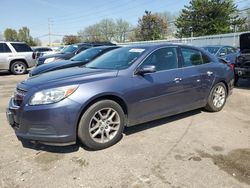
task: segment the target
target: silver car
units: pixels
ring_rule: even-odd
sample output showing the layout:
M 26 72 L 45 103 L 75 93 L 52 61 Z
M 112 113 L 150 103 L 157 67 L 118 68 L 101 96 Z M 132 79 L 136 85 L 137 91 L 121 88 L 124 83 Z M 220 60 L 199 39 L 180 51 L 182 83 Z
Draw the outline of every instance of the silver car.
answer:
M 0 42 L 0 70 L 8 70 L 17 75 L 24 74 L 26 73 L 28 68 L 35 66 L 35 55 L 32 50 L 26 43 L 22 42 Z

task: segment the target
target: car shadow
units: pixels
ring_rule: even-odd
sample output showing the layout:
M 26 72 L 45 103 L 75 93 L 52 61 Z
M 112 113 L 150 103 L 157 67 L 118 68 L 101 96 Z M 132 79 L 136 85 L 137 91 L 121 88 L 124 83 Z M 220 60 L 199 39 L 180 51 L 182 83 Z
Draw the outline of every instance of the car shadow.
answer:
M 15 75 L 13 74 L 9 71 L 4 71 L 0 70 L 0 76 L 18 76 L 20 75 Z M 27 73 L 24 74 L 29 74 L 29 72 L 30 70 L 27 70 Z
M 240 79 L 235 87 L 236 88 L 241 89 L 245 89 L 250 90 L 250 79 Z
M 76 152 L 78 151 L 80 147 L 79 144 L 77 144 L 66 146 L 53 146 L 41 144 L 37 142 L 33 142 L 26 140 L 21 140 L 22 146 L 25 148 L 34 150 L 39 151 L 44 151 L 54 153 L 71 153 Z
M 202 112 L 202 109 L 195 109 L 197 110 L 190 111 L 175 115 L 171 116 L 156 120 L 150 122 L 144 123 L 137 125 L 129 127 L 127 127 L 124 129 L 124 133 L 127 137 L 128 136 L 132 134 L 136 134 L 135 133 L 144 131 L 148 129 L 151 129 L 156 127 L 161 126 L 168 123 L 178 120 L 191 116 L 196 115 Z
M 125 128 L 124 131 L 124 135 L 128 136 L 133 134 L 164 125 L 165 124 L 178 120 L 191 116 L 196 115 L 202 112 L 202 109 L 197 109 L 195 110 L 168 117 L 153 121 Z M 53 146 L 41 144 L 36 142 L 32 142 L 25 140 L 21 140 L 23 147 L 26 148 L 38 151 L 44 151 L 54 153 L 71 153 L 79 151 L 80 148 L 84 149 L 84 150 L 92 152 L 92 151 L 96 151 L 89 148 L 82 144 L 81 144 L 78 140 L 76 144 L 68 146 Z M 117 141 L 119 142 L 121 141 L 123 136 Z

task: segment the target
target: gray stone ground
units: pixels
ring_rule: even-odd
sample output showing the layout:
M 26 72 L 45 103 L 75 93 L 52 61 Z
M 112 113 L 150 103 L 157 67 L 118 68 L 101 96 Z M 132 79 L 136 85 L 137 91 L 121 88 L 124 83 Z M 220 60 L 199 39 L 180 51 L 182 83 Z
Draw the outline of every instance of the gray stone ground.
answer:
M 107 149 L 99 151 L 89 151 L 77 145 L 66 147 L 52 147 L 40 145 L 29 145 L 25 147 L 17 140 L 13 131 L 6 121 L 5 111 L 8 101 L 14 90 L 16 84 L 28 76 L 16 76 L 0 71 L 0 188 L 25 187 L 47 188 L 52 187 L 107 187 L 138 188 L 143 187 L 154 188 L 169 187 L 175 188 L 180 187 L 225 187 L 230 188 L 249 187 L 250 183 L 250 81 L 243 80 L 238 88 L 234 89 L 234 93 L 228 100 L 224 109 L 218 113 L 211 113 L 200 110 L 193 111 L 126 129 L 123 137 L 119 143 Z

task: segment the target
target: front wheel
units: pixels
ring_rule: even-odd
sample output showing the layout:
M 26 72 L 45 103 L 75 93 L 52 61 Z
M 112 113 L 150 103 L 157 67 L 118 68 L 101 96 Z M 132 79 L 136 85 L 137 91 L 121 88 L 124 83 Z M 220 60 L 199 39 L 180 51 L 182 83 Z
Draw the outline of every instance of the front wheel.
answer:
M 220 82 L 221 83 L 217 83 L 212 89 L 209 95 L 207 104 L 205 108 L 207 110 L 213 112 L 217 112 L 221 110 L 224 106 L 226 102 L 227 96 L 227 91 L 226 87 L 224 83 Z
M 124 127 L 125 119 L 125 115 L 120 105 L 115 102 L 111 100 L 103 100 L 98 102 L 97 102 L 88 108 L 81 118 L 79 123 L 78 130 L 78 136 L 81 142 L 86 146 L 91 149 L 96 150 L 103 149 L 113 145 L 113 144 L 117 143 L 122 136 L 122 134 Z

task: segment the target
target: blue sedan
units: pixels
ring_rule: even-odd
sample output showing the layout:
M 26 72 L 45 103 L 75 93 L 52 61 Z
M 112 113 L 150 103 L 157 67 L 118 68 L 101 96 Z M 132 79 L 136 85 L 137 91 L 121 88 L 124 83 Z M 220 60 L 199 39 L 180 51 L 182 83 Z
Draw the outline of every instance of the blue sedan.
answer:
M 207 110 L 213 112 L 219 112 L 224 106 L 228 96 L 232 91 L 234 79 L 234 73 L 230 66 L 219 62 L 217 58 L 202 49 L 178 44 L 163 44 L 159 45 L 149 45 L 129 46 L 116 49 L 106 53 L 89 63 L 84 67 L 78 67 L 42 74 L 35 77 L 31 77 L 17 85 L 16 91 L 7 108 L 7 117 L 17 136 L 21 140 L 31 140 L 46 144 L 61 145 L 71 144 L 79 140 L 88 147 L 96 150 L 108 147 L 116 143 L 121 137 L 125 126 L 131 126 L 145 122 L 203 107 Z

